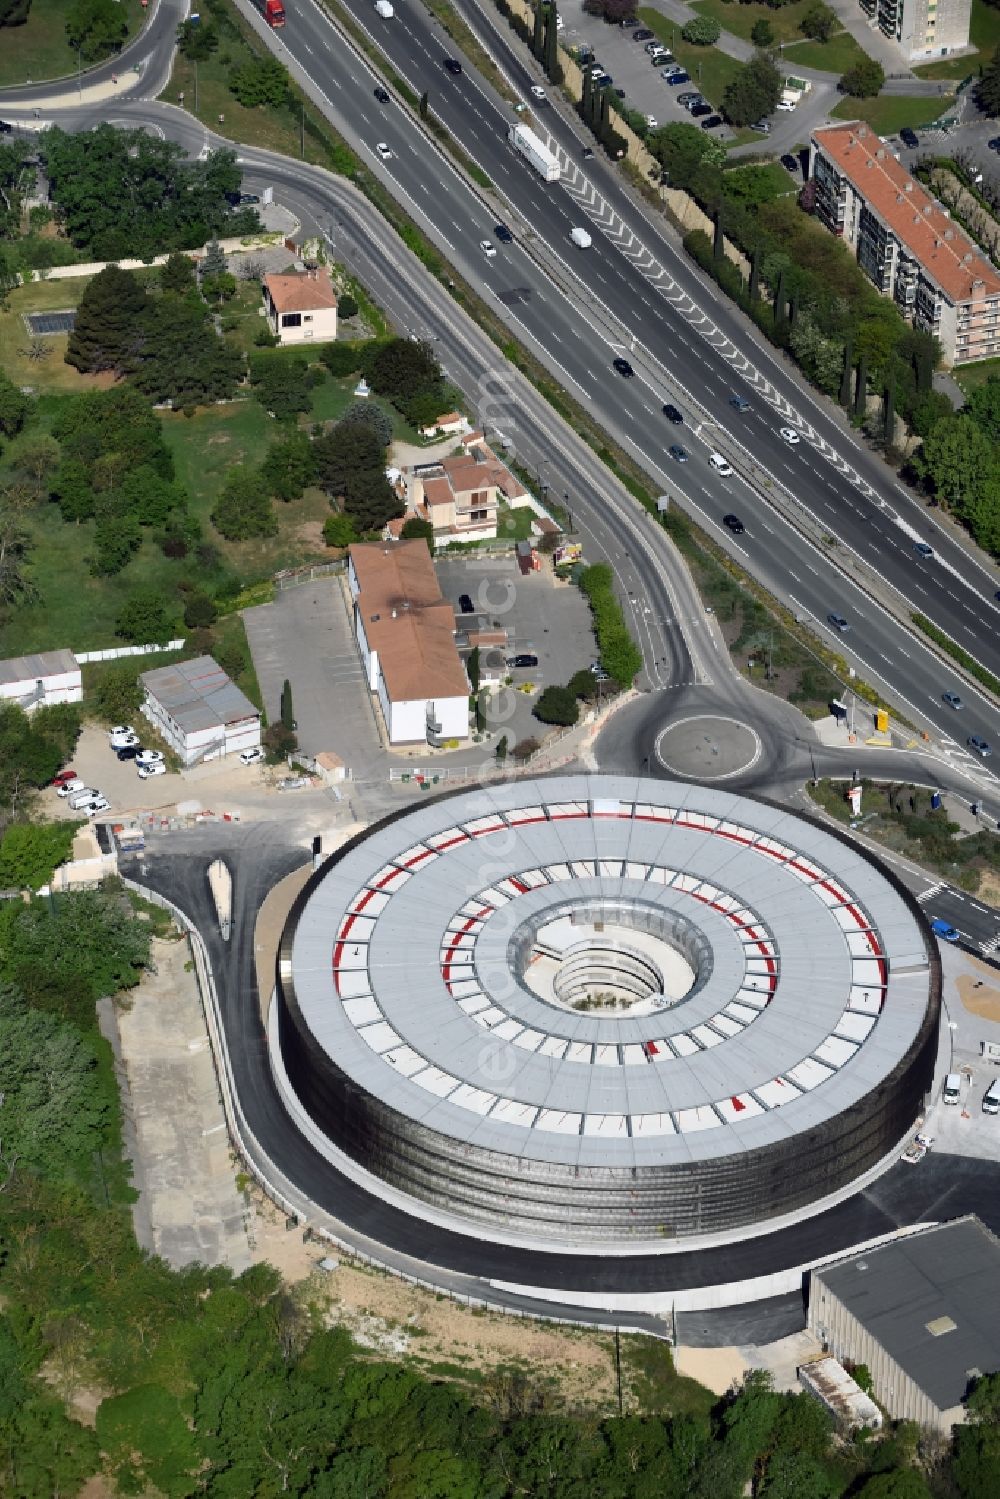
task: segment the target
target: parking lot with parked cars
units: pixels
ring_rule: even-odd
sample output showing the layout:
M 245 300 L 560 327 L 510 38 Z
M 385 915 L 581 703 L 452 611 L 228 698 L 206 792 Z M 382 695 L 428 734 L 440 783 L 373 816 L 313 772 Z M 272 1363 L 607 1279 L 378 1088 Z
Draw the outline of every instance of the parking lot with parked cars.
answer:
M 462 635 L 472 631 L 507 631 L 506 646 L 481 652 L 484 679 L 497 678 L 508 685 L 492 696 L 487 719 L 495 734 L 506 733 L 510 747 L 525 737 L 540 737 L 547 729 L 532 716 L 532 707 L 542 687 L 565 684 L 578 671 L 588 668 L 597 656 L 588 604 L 576 586 L 556 580 L 550 566 L 523 576 L 512 557 L 485 555 L 481 557 L 442 558 L 435 564 L 441 591 L 454 608 L 463 658 L 469 653 L 462 645 Z M 537 691 L 523 691 L 529 684 Z

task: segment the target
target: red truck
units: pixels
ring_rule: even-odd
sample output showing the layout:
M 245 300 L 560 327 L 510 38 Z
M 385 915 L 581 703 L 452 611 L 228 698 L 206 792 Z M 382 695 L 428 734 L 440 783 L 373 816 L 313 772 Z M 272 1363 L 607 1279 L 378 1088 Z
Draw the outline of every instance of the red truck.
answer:
M 253 0 L 256 6 L 270 27 L 277 29 L 285 25 L 285 11 L 281 0 Z

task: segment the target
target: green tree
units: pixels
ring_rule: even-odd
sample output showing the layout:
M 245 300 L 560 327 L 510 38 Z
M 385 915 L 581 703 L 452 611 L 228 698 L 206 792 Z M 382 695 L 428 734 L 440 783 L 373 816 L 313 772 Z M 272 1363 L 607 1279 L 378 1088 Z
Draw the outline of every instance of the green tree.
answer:
M 4 374 L 0 371 L 0 433 L 8 437 L 15 436 L 22 428 L 34 404 L 31 398 L 27 395 Z
M 196 266 L 188 255 L 176 251 L 171 253 L 168 259 L 159 272 L 161 290 L 181 295 L 185 294 L 194 289 L 197 279 Z
M 941 505 L 961 516 L 996 484 L 997 461 L 995 447 L 970 416 L 953 414 L 940 419 L 925 438 L 913 461 L 917 473 L 926 480 Z
M 205 254 L 198 267 L 198 277 L 215 277 L 227 272 L 228 264 L 225 253 L 222 249 L 217 238 L 213 237 L 207 245 Z
M 290 96 L 290 82 L 287 70 L 280 62 L 269 56 L 258 56 L 237 65 L 229 74 L 229 89 L 241 105 L 249 108 L 266 106 L 279 109 L 285 106 Z
M 148 925 L 135 920 L 130 906 L 119 895 L 94 891 L 60 895 L 53 909 L 39 899 L 26 906 L 17 901 L 0 908 L 0 977 L 19 990 L 34 1008 L 72 1023 L 83 1031 L 94 1029 L 96 1000 L 135 987 L 149 962 L 150 936 Z
M 36 891 L 49 881 L 56 867 L 67 860 L 79 823 L 61 822 L 44 824 L 24 823 L 11 824 L 0 840 L 0 888 Z
M 381 531 L 387 521 L 397 518 L 403 513 L 403 505 L 388 481 L 383 471 L 369 470 L 354 475 L 349 479 L 344 497 L 344 510 L 352 517 L 358 530 L 364 532 Z
M 198 1443 L 176 1395 L 157 1384 L 135 1385 L 123 1394 L 105 1398 L 97 1408 L 95 1429 L 102 1450 L 106 1453 L 120 1489 L 126 1493 L 138 1493 L 151 1486 L 170 1499 L 188 1499 L 197 1489 L 197 1474 L 202 1461 Z
M 377 403 L 367 400 L 355 402 L 347 408 L 340 420 L 341 423 L 357 422 L 371 430 L 383 449 L 388 446 L 392 439 L 393 424 L 389 414 Z
M 429 94 L 425 90 L 421 95 L 418 104 L 418 112 L 422 120 L 427 120 L 429 111 Z
M 332 431 L 317 439 L 313 445 L 318 481 L 330 497 L 344 497 L 356 475 L 371 472 L 384 475 L 385 454 L 384 448 L 368 425 L 354 421 L 338 423 Z
M 143 704 L 144 694 L 135 665 L 128 662 L 116 662 L 102 665 L 93 692 L 94 706 L 101 721 L 110 725 L 130 722 Z
M 406 519 L 401 529 L 401 538 L 406 540 L 413 539 L 425 539 L 428 546 L 433 555 L 433 540 L 434 532 L 432 522 L 420 518 L 416 516 L 411 516 Z
M 543 55 L 543 64 L 547 78 L 554 84 L 562 83 L 563 71 L 558 56 L 558 46 L 557 7 L 553 0 L 547 9 Z
M 394 338 L 368 346 L 364 360 L 365 371 L 374 391 L 396 402 L 437 383 L 441 375 L 440 367 L 429 344 L 404 338 Z
M 993 118 L 1000 114 L 1000 48 L 998 48 L 984 69 L 976 90 L 977 102 L 984 112 Z
M 568 687 L 553 685 L 544 689 L 534 704 L 533 713 L 541 722 L 563 726 L 570 726 L 578 722 L 579 708 L 576 696 Z
M 145 398 L 136 390 L 126 386 L 118 386 L 108 390 L 90 392 L 62 405 L 52 423 L 52 433 L 61 443 L 64 462 L 74 460 L 83 463 L 92 478 L 98 459 L 114 454 L 122 465 L 123 474 L 146 463 L 165 479 L 173 478 L 173 460 L 164 442 L 162 424 Z
M 865 57 L 844 73 L 839 82 L 839 87 L 842 92 L 856 98 L 875 97 L 880 91 L 886 79 L 882 66 L 873 59 Z
M 83 373 L 111 371 L 120 376 L 134 367 L 142 341 L 142 331 L 148 304 L 147 292 L 135 276 L 113 265 L 100 272 L 89 281 L 77 306 L 74 328 L 68 339 L 65 361 Z
M 652 133 L 648 141 L 649 147 L 663 168 L 668 171 L 671 184 L 686 190 L 690 188 L 698 170 L 705 162 L 719 164 L 719 146 L 694 124 L 676 122 L 663 127 Z
M 818 1459 L 806 1453 L 779 1451 L 768 1458 L 765 1481 L 757 1491 L 761 1499 L 838 1499 L 842 1488 Z
M 862 351 L 858 364 L 855 390 L 854 409 L 854 415 L 859 418 L 864 416 L 866 409 L 868 382 L 867 370 L 868 366 L 867 355 Z
M 356 297 L 347 291 L 338 296 L 338 304 L 337 308 L 338 320 L 350 320 L 358 314 L 359 306 Z
M 0 826 L 29 810 L 33 792 L 49 784 L 66 759 L 79 731 L 79 713 L 75 713 L 75 732 L 68 733 L 64 724 L 57 719 L 51 726 L 48 721 L 50 710 L 38 709 L 29 717 L 18 705 L 8 701 L 0 701 Z
M 850 404 L 851 398 L 853 367 L 854 363 L 853 356 L 853 347 L 849 338 L 844 347 L 843 356 L 843 366 L 839 397 L 840 405 L 846 408 Z
M 115 633 L 126 642 L 138 644 L 163 644 L 171 638 L 175 625 L 173 611 L 164 596 L 155 589 L 143 588 L 129 596 L 118 612 L 115 625 Z
M 323 531 L 324 540 L 328 546 L 339 548 L 345 548 L 358 539 L 358 535 L 353 518 L 349 515 L 344 513 L 337 513 L 328 517 L 324 522 Z
M 878 1474 L 867 1479 L 857 1492 L 858 1499 L 931 1499 L 930 1491 L 922 1475 L 913 1469 L 905 1469 L 900 1471 Z M 996 1470 L 994 1467 L 992 1477 L 993 1488 L 990 1492 L 995 1493 Z M 970 1494 L 965 1499 L 973 1499 Z
M 24 24 L 28 18 L 31 0 L 0 0 L 0 28 L 18 26 Z
M 68 459 L 61 464 L 50 485 L 50 496 L 59 506 L 63 519 L 68 522 L 78 522 L 93 517 L 96 507 L 96 497 L 90 483 L 89 471 L 83 463 L 75 459 Z
M 294 714 L 290 681 L 286 677 L 282 686 L 280 700 L 280 721 L 286 730 L 293 732 L 297 727 Z
M 311 409 L 311 398 L 306 379 L 308 364 L 302 355 L 281 350 L 265 350 L 254 353 L 250 358 L 249 366 L 250 379 L 259 403 L 278 420 L 286 420 Z
M 261 477 L 271 496 L 286 502 L 300 499 L 305 489 L 314 482 L 316 475 L 316 463 L 311 440 L 306 433 L 297 431 L 269 447 L 260 469 Z
M 686 23 L 682 28 L 681 34 L 684 40 L 690 43 L 703 46 L 712 45 L 719 40 L 722 28 L 720 23 L 714 17 L 706 16 L 696 16 Z
M 467 665 L 467 673 L 473 694 L 478 693 L 481 676 L 481 660 L 479 647 L 475 646 L 470 653 Z
M 360 370 L 366 358 L 368 345 L 338 340 L 337 342 L 320 346 L 316 352 L 319 358 L 332 375 L 339 378 L 352 374 Z
M 143 321 L 142 342 L 135 359 L 134 384 L 154 403 L 170 403 L 179 408 L 191 408 L 233 398 L 244 371 L 244 363 L 241 351 L 217 335 L 206 306 L 199 300 L 164 294 L 149 306 Z
M 969 393 L 962 413 L 969 416 L 981 431 L 995 443 L 1000 445 L 1000 377 L 991 374 L 984 384 L 977 387 Z
M 765 19 L 760 19 L 754 23 L 751 33 L 751 40 L 754 46 L 761 50 L 768 50 L 773 44 L 775 39 L 773 30 L 769 22 Z
M 81 58 L 88 63 L 96 61 L 118 50 L 126 39 L 128 28 L 120 6 L 113 0 L 77 0 L 66 17 L 65 30 L 70 47 L 79 51 Z
M 78 1494 L 87 1479 L 98 1471 L 100 1464 L 98 1444 L 92 1431 L 67 1417 L 61 1400 L 46 1391 L 29 1397 L 7 1420 L 0 1420 L 0 1490 L 23 1499 L 51 1499 L 53 1495 Z
M 215 603 L 205 592 L 197 591 L 189 595 L 185 604 L 184 615 L 185 625 L 190 629 L 204 629 L 210 627 L 218 617 L 218 611 Z
M 10 985 L 0 986 L 0 1073 L 4 1081 L 4 1127 L 0 1145 L 0 1184 L 8 1187 L 15 1173 L 23 1171 L 61 1176 L 72 1162 L 85 1162 L 102 1143 L 108 1112 L 107 1094 L 97 1075 L 95 1056 L 83 1041 L 75 1027 L 37 1009 L 30 1009 Z
M 784 82 L 777 66 L 770 54 L 758 52 L 738 72 L 724 90 L 722 98 L 722 110 L 728 121 L 737 126 L 748 125 L 773 112 L 781 96 Z
M 141 546 L 142 536 L 139 524 L 134 516 L 114 511 L 98 519 L 94 537 L 96 549 L 95 555 L 91 561 L 90 570 L 94 576 L 111 577 L 121 572 Z
M 278 533 L 278 523 L 266 485 L 260 474 L 241 468 L 230 469 L 211 517 L 214 525 L 227 540 L 234 541 L 269 537 Z
M 219 35 L 214 25 L 203 16 L 199 22 L 187 20 L 180 24 L 177 30 L 177 39 L 178 49 L 185 58 L 195 62 L 206 61 L 219 47 Z
M 535 0 L 531 50 L 536 59 L 541 60 L 543 55 L 544 47 L 544 7 L 541 0 Z
M 824 43 L 828 41 L 837 23 L 836 13 L 822 0 L 814 0 L 799 20 L 799 28 L 806 37 Z
M 509 748 L 508 736 L 504 733 L 497 742 L 494 753 L 497 763 L 502 766 L 506 760 Z

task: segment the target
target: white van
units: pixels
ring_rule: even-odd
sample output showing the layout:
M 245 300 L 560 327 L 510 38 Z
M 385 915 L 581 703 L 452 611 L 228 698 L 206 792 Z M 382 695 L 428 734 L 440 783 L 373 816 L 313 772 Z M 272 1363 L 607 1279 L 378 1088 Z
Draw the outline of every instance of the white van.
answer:
M 724 456 L 714 451 L 709 454 L 709 461 L 712 467 L 723 476 L 732 475 L 733 471 L 732 467 L 728 461 Z
M 942 1100 L 945 1105 L 958 1105 L 961 1100 L 961 1079 L 959 1074 L 949 1073 L 945 1078 L 942 1090 Z
M 1000 1078 L 995 1078 L 984 1095 L 982 1106 L 982 1110 L 985 1114 L 996 1115 L 1000 1112 Z
M 588 248 L 592 245 L 592 237 L 588 231 L 581 227 L 575 227 L 571 229 L 570 236 L 572 242 L 578 247 L 583 249 Z
M 69 807 L 73 810 L 78 810 L 97 797 L 100 793 L 92 788 L 85 787 L 71 794 L 68 800 Z
M 394 17 L 394 9 L 389 0 L 376 0 L 375 7 L 376 12 L 380 17 L 388 19 Z

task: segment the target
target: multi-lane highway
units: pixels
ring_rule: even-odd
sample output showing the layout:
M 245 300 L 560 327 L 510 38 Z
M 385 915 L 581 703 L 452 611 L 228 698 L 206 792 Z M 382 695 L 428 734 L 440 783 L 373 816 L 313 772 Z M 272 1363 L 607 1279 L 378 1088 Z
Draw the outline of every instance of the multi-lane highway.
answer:
M 1000 714 L 973 686 L 960 686 L 968 708 L 960 717 L 942 706 L 941 693 L 957 686 L 953 673 L 882 608 L 878 595 L 892 586 L 987 661 L 999 660 L 992 572 L 939 530 L 932 535 L 934 557 L 921 559 L 912 541 L 927 534 L 927 517 L 902 494 L 887 512 L 863 488 L 874 480 L 891 493 L 883 471 L 754 339 L 601 164 L 587 163 L 593 182 L 578 169 L 573 131 L 551 108 L 542 113 L 556 143 L 565 138 L 566 185 L 545 185 L 505 142 L 511 111 L 469 70 L 454 78 L 440 65 L 450 46 L 418 5 L 383 23 L 367 7 L 359 14 L 396 48 L 394 63 L 415 89 L 432 85 L 432 106 L 503 191 L 514 243 L 496 243 L 497 199 L 487 201 L 422 133 L 401 102 L 375 100 L 376 75 L 315 6 L 304 3 L 278 37 L 269 36 L 370 166 L 528 346 L 671 493 L 679 492 L 743 563 L 830 639 L 827 613 L 843 613 L 853 628 L 836 643 L 917 725 L 932 727 L 961 755 L 966 734 L 978 733 L 1000 746 Z M 291 162 L 244 149 L 244 169 L 255 184 L 269 182 L 302 219 L 331 234 L 335 250 L 382 284 L 381 296 L 402 326 L 437 337 L 445 365 L 493 426 L 512 436 L 556 493 L 567 493 L 578 525 L 600 527 L 605 550 L 631 571 L 639 637 L 672 614 L 658 574 L 638 576 L 649 563 L 643 546 L 630 558 L 624 519 L 593 499 L 608 487 L 606 472 L 583 479 L 583 446 L 572 463 L 565 462 L 566 429 L 527 391 L 515 416 L 504 396 L 505 368 L 484 339 L 473 368 L 462 348 L 470 327 L 447 297 L 430 319 L 413 291 L 415 263 L 373 214 L 365 235 L 354 232 L 359 210 L 335 192 L 335 180 Z M 123 98 L 120 113 L 184 140 L 194 153 L 215 142 L 178 110 Z M 650 686 L 692 679 L 673 647 L 645 642 Z M 87 123 L 108 111 L 54 95 L 45 101 L 45 115 L 68 124 Z M 569 245 L 568 229 L 597 215 L 609 229 L 584 253 Z M 864 592 L 839 572 L 822 537 L 835 538 L 837 558 L 853 554 Z M 748 529 L 737 541 L 718 525 L 725 512 L 738 512 Z M 734 475 L 720 477 L 707 463 L 712 448 L 732 459 Z M 670 427 L 659 408 L 669 399 L 686 413 L 684 427 Z M 625 353 L 637 373 L 630 381 L 613 374 L 610 361 Z M 681 464 L 666 455 L 670 441 L 681 441 L 691 461 Z M 746 394 L 750 409 L 736 414 L 727 402 L 732 393 Z M 790 424 L 804 434 L 793 448 L 777 432 Z M 148 61 L 132 88 L 164 70 Z M 497 244 L 498 255 L 487 258 L 479 247 L 484 237 Z M 381 141 L 393 154 L 382 162 L 373 149 Z M 43 124 L 36 110 L 21 109 L 32 125 Z M 802 533 L 787 522 L 797 514 Z

